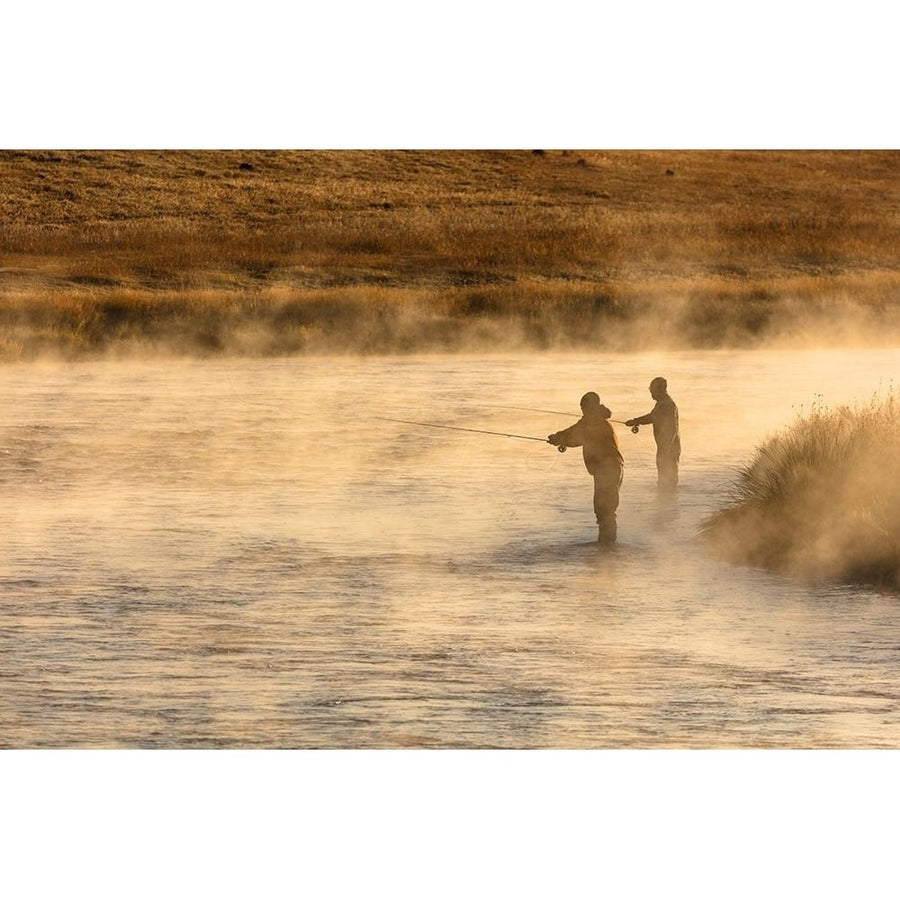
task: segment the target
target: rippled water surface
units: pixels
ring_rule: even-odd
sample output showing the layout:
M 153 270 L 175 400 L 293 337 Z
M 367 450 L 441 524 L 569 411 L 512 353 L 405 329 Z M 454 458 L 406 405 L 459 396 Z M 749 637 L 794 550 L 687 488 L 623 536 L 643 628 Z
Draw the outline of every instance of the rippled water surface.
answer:
M 890 389 L 900 350 L 747 353 L 122 363 L 6 368 L 0 371 L 0 741 L 3 747 L 281 747 L 308 748 L 487 747 L 900 747 L 900 599 L 868 589 L 805 584 L 707 559 L 693 537 L 698 521 L 723 502 L 727 483 L 759 441 L 817 401 L 832 405 Z M 684 450 L 679 497 L 669 505 L 656 499 L 653 435 L 616 426 L 627 465 L 619 515 L 619 545 L 609 553 L 597 549 L 588 477 L 577 450 L 562 454 L 537 441 L 397 424 L 382 416 L 542 437 L 575 421 L 580 395 L 593 388 L 620 420 L 650 411 L 649 380 L 664 374 L 681 411 Z

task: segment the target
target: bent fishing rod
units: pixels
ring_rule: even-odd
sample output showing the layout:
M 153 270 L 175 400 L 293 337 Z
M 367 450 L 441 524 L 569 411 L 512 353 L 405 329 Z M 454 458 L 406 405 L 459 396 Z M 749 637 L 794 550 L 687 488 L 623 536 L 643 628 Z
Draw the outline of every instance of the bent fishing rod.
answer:
M 551 443 L 548 439 L 544 438 L 492 431 L 439 424 L 384 417 L 376 416 L 377 420 L 427 427 L 461 431 L 499 436 L 503 436 L 509 438 L 530 440 L 545 443 Z M 556 445 L 559 452 L 562 453 L 568 448 L 564 445 Z

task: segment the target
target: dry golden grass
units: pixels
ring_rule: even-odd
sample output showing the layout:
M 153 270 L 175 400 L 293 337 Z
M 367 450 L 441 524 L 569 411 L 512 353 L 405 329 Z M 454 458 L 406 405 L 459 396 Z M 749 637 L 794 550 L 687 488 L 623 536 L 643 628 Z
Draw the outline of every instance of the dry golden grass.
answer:
M 892 393 L 853 408 L 824 409 L 817 406 L 759 447 L 750 463 L 741 469 L 734 484 L 730 503 L 705 521 L 700 530 L 718 552 L 736 562 L 759 565 L 808 577 L 874 583 L 900 589 L 900 407 Z
M 398 352 L 477 348 L 631 346 L 637 341 L 680 346 L 748 344 L 770 339 L 836 341 L 894 334 L 900 279 L 900 155 L 894 152 L 566 151 L 0 151 L 2 238 L 0 245 L 0 359 L 58 352 L 71 356 L 146 348 L 191 353 Z

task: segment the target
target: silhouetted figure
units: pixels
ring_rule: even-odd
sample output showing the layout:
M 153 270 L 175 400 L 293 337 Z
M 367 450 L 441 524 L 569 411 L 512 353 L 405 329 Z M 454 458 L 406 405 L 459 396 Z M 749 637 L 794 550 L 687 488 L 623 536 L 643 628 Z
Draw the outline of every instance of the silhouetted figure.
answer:
M 598 542 L 603 545 L 615 544 L 617 536 L 617 525 L 616 512 L 619 502 L 619 491 L 623 478 L 624 463 L 610 419 L 611 411 L 600 403 L 599 396 L 594 392 L 588 392 L 581 399 L 582 418 L 572 426 L 562 431 L 549 435 L 548 440 L 552 445 L 570 447 L 582 446 L 585 467 L 595 480 L 593 502 L 598 528 Z
M 657 448 L 656 460 L 658 473 L 658 486 L 661 491 L 669 493 L 674 491 L 678 483 L 678 467 L 681 450 L 678 409 L 674 401 L 668 394 L 666 378 L 656 377 L 650 383 L 649 390 L 652 397 L 656 402 L 652 411 L 645 415 L 625 421 L 626 426 L 652 424 Z

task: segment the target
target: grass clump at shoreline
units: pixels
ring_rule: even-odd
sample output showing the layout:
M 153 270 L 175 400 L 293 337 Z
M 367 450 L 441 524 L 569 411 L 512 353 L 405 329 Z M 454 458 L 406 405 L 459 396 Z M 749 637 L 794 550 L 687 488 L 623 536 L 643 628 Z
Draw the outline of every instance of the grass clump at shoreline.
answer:
M 141 352 L 189 354 L 387 353 L 474 350 L 672 348 L 751 346 L 761 343 L 832 345 L 898 338 L 900 291 L 900 153 L 892 151 L 177 151 L 20 151 L 0 151 L 0 360 Z
M 817 406 L 758 447 L 750 463 L 739 471 L 728 505 L 711 516 L 701 526 L 701 533 L 718 555 L 737 563 L 759 566 L 808 578 L 872 584 L 900 589 L 900 403 L 892 392 L 886 397 L 874 398 L 866 405 L 825 409 Z

